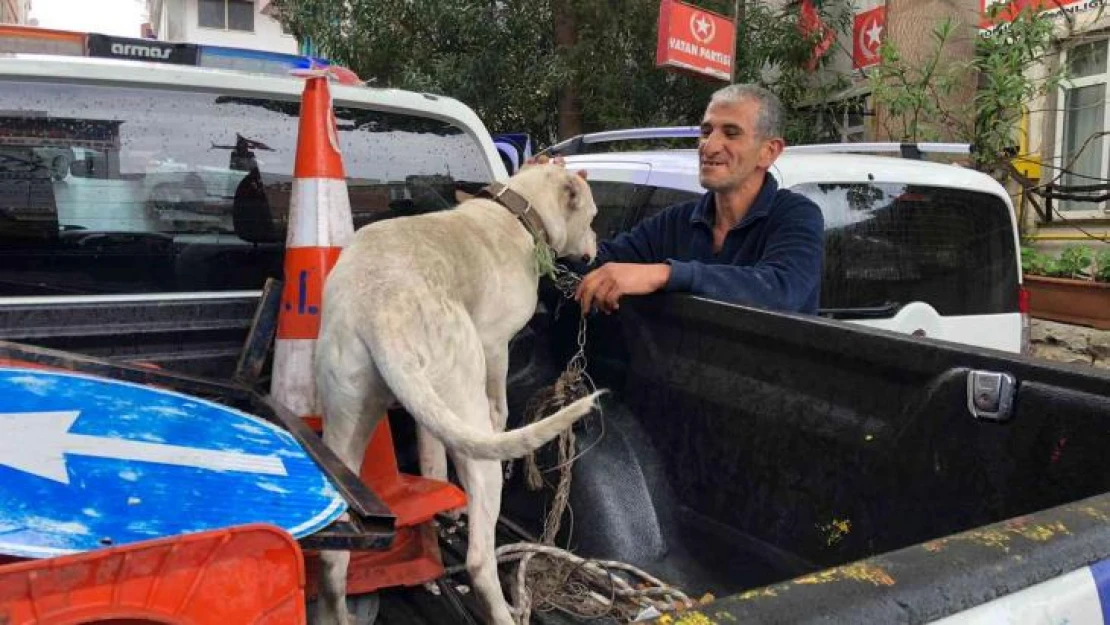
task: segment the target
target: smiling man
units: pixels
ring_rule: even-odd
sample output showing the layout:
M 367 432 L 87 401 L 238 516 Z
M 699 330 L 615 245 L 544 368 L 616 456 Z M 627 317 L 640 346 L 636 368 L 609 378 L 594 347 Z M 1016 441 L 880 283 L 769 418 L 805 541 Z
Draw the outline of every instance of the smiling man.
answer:
M 715 299 L 781 311 L 816 313 L 818 305 L 823 256 L 823 219 L 819 209 L 808 197 L 780 188 L 768 171 L 783 150 L 781 103 L 775 95 L 756 85 L 730 85 L 714 93 L 704 114 L 698 148 L 700 184 L 708 191 L 698 200 L 674 205 L 600 246 L 596 267 L 582 281 L 575 296 L 585 312 L 597 308 L 609 313 L 618 308 L 622 296 L 652 293 L 661 290 L 691 293 Z

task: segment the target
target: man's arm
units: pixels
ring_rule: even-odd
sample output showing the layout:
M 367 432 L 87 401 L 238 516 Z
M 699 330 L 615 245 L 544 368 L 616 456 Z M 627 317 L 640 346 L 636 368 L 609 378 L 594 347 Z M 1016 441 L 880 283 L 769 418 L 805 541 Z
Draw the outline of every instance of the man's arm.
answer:
M 671 270 L 664 289 L 668 291 L 681 291 L 727 301 L 778 310 L 799 311 L 821 279 L 824 252 L 823 221 L 820 210 L 809 202 L 793 208 L 792 213 L 783 220 L 770 235 L 762 258 L 756 264 L 744 266 L 707 264 L 695 261 L 668 260 Z
M 661 289 L 686 292 L 715 299 L 779 310 L 813 312 L 802 308 L 821 278 L 824 253 L 823 219 L 820 210 L 810 201 L 804 200 L 792 206 L 770 234 L 763 256 L 756 264 L 743 266 L 650 258 L 644 263 L 610 262 L 588 274 L 575 294 L 585 313 L 595 306 L 608 312 L 618 309 L 620 296 L 652 293 Z

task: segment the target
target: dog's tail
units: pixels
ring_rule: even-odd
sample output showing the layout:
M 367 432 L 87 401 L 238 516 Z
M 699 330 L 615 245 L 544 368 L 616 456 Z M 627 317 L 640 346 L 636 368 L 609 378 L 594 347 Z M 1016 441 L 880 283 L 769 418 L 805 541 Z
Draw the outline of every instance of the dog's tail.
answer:
M 547 443 L 593 410 L 597 399 L 606 391 L 599 391 L 578 400 L 551 415 L 523 427 L 499 433 L 487 432 L 472 427 L 458 417 L 441 398 L 425 375 L 415 366 L 406 366 L 404 357 L 396 358 L 392 353 L 387 362 L 376 362 L 377 368 L 397 398 L 412 415 L 417 422 L 448 447 L 472 458 L 490 460 L 509 460 L 521 457 Z

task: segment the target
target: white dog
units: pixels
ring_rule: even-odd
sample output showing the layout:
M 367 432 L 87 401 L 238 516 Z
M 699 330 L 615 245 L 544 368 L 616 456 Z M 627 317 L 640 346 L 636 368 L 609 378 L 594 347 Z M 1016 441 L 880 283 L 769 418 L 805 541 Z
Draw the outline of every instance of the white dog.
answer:
M 504 431 L 508 414 L 506 391 L 509 340 L 531 319 L 537 304 L 538 274 L 534 251 L 538 238 L 561 257 L 594 257 L 597 241 L 590 224 L 598 211 L 585 180 L 556 164 L 524 167 L 506 186 L 491 185 L 502 194 L 496 199 L 471 198 L 452 210 L 379 222 L 360 229 L 327 278 L 316 358 L 316 381 L 324 413 L 324 441 L 352 471 L 359 471 L 370 435 L 395 399 L 418 421 L 421 470 L 430 477 L 446 478 L 446 445 L 468 497 L 469 537 L 467 568 L 494 624 L 514 623 L 498 581 L 494 542 L 502 489 L 500 461 L 520 457 L 552 439 L 592 409 L 597 394 L 586 397 L 546 418 L 519 429 Z M 318 615 L 323 623 L 346 623 L 345 589 L 349 552 L 324 552 Z

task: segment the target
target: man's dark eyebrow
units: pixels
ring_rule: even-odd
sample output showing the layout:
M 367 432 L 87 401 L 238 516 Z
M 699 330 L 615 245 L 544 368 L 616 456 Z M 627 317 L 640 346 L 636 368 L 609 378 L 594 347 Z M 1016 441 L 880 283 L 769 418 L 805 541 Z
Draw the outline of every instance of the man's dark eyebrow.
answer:
M 744 130 L 740 125 L 727 123 L 721 125 L 722 130 L 737 132 L 744 134 Z M 713 129 L 714 125 L 710 122 L 702 122 L 700 126 L 701 130 Z

